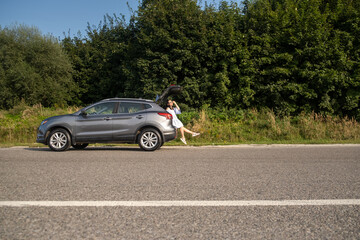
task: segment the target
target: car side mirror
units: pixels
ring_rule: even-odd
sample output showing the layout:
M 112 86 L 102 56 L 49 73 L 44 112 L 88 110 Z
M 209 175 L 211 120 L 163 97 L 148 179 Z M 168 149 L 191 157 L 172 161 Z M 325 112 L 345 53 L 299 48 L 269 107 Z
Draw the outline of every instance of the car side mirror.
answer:
M 81 115 L 86 116 L 87 114 L 85 110 L 81 110 L 80 116 Z

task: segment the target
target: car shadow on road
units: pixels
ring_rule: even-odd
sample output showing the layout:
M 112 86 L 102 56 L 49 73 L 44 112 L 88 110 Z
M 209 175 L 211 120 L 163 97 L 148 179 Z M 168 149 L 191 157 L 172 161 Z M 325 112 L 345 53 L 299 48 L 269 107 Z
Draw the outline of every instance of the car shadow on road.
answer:
M 65 152 L 78 152 L 103 151 L 127 151 L 142 152 L 144 151 L 139 148 L 131 147 L 87 147 L 87 148 L 80 150 L 72 148 L 71 148 Z M 42 148 L 26 148 L 25 150 L 31 151 L 50 152 L 55 152 L 57 151 L 53 151 L 49 148 L 44 147 Z

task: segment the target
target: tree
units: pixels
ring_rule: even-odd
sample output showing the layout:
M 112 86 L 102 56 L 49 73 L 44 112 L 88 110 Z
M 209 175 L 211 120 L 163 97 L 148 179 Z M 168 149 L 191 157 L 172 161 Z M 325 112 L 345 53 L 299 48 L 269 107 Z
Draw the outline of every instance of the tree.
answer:
M 154 1 L 149 0 L 143 2 L 131 27 L 134 34 L 134 37 L 129 46 L 129 53 L 132 58 L 131 69 L 129 69 L 133 74 L 134 90 L 131 92 L 136 96 L 141 96 L 149 98 L 153 98 L 171 84 L 178 84 L 183 87 L 182 100 L 194 106 L 200 106 L 206 99 L 207 89 L 209 85 L 207 79 L 206 69 L 203 63 L 205 57 L 206 44 L 204 31 L 205 27 L 202 11 L 195 0 L 180 0 L 174 1 L 170 0 Z
M 23 101 L 28 104 L 36 104 L 40 103 L 45 106 L 64 105 L 71 101 L 76 91 L 76 86 L 72 80 L 72 67 L 67 57 L 58 41 L 50 36 L 42 36 L 38 28 L 20 25 L 9 28 L 0 29 L 0 108 L 10 109 L 21 101 Z
M 125 85 L 128 84 L 127 79 L 125 65 L 128 64 L 127 55 L 129 32 L 123 19 L 119 17 L 106 15 L 103 22 L 94 28 L 88 26 L 86 38 L 76 37 L 72 39 L 68 36 L 63 41 L 63 46 L 69 57 L 73 66 L 74 70 L 73 76 L 74 80 L 80 87 L 79 97 L 82 102 L 87 104 L 104 98 L 117 97 L 124 97 L 128 95 L 128 91 L 125 91 Z
M 89 28 L 87 38 L 66 38 L 63 43 L 74 67 L 73 77 L 80 88 L 80 100 L 86 103 L 113 96 L 126 97 L 139 97 L 152 99 L 170 84 L 177 84 L 183 87 L 179 100 L 190 107 L 198 108 L 205 104 L 215 107 L 260 108 L 272 108 L 277 114 L 295 115 L 304 111 L 339 115 L 357 116 L 360 120 L 360 11 L 359 1 L 347 0 L 246 0 L 240 5 L 223 1 L 218 6 L 206 5 L 203 9 L 196 0 L 143 0 L 128 25 L 116 17 L 105 16 L 104 22 L 94 29 Z
M 304 111 L 312 111 L 331 114 L 355 116 L 358 111 L 360 95 L 358 70 L 360 62 L 355 50 L 359 48 L 359 42 L 355 38 L 359 17 L 359 10 L 355 10 L 353 1 L 342 0 L 332 1 L 310 0 L 299 1 L 291 0 L 259 0 L 248 6 L 247 15 L 247 27 L 248 43 L 252 60 L 255 64 L 257 70 L 253 76 L 256 78 L 255 88 L 257 101 L 255 105 L 262 107 L 266 106 L 285 114 L 294 114 Z M 345 28 L 341 26 L 340 22 L 349 24 L 349 20 L 353 23 Z

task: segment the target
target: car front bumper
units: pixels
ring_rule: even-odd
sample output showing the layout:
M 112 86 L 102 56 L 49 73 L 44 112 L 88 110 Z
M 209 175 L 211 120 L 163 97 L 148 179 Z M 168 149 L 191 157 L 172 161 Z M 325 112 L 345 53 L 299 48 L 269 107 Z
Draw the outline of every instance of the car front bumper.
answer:
M 37 131 L 37 137 L 36 141 L 37 143 L 41 143 L 46 144 L 46 133 L 45 129 L 41 126 L 40 126 Z

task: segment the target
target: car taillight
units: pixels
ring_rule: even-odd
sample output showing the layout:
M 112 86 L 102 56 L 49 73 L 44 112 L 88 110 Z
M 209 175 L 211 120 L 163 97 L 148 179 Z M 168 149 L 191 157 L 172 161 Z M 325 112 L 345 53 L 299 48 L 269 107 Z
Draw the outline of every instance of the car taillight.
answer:
M 172 120 L 170 119 L 172 119 L 172 115 L 169 113 L 157 113 L 160 115 L 166 117 L 166 119 Z

